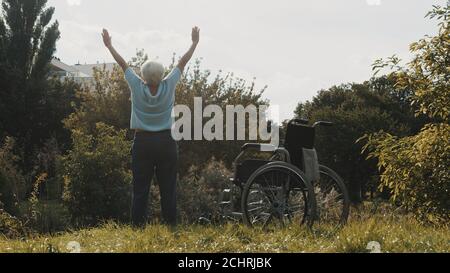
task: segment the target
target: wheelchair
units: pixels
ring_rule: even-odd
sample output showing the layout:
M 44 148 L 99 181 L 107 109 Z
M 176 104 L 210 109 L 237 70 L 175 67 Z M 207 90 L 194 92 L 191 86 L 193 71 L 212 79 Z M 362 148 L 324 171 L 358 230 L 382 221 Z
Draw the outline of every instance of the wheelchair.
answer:
M 309 121 L 301 119 L 293 119 L 288 124 L 283 146 L 277 147 L 269 144 L 247 143 L 242 146 L 240 154 L 234 159 L 234 175 L 231 179 L 230 187 L 222 191 L 219 202 L 219 213 L 224 220 L 243 221 L 246 225 L 256 228 L 268 228 L 272 226 L 285 226 L 291 223 L 305 224 L 310 227 L 317 221 L 338 227 L 346 223 L 349 213 L 350 202 L 348 192 L 344 181 L 336 172 L 329 168 L 319 164 L 314 144 L 316 128 L 320 126 L 332 126 L 332 122 L 319 121 L 310 126 L 308 125 Z M 265 159 L 254 158 L 243 159 L 249 152 L 269 154 Z

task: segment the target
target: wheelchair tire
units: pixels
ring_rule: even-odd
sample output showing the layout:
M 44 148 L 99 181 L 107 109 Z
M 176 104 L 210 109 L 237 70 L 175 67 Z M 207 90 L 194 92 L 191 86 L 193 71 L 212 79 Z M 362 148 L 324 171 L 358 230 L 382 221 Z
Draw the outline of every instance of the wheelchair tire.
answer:
M 337 227 L 344 225 L 347 221 L 349 215 L 350 205 L 348 190 L 342 178 L 333 170 L 323 165 L 319 165 L 320 180 L 314 182 L 315 194 L 317 205 L 317 220 L 321 223 L 333 225 Z
M 314 221 L 316 213 L 316 202 L 313 185 L 306 179 L 302 171 L 293 165 L 285 162 L 275 161 L 266 164 L 257 169 L 249 178 L 244 186 L 241 202 L 244 223 L 250 227 L 258 227 L 265 229 L 273 224 L 283 227 L 290 223 L 306 224 L 307 226 L 311 227 Z

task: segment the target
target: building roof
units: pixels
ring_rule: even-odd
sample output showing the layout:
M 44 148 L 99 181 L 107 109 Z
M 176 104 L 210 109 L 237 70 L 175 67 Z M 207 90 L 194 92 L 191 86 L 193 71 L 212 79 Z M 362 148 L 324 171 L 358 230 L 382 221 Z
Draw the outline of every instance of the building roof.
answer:
M 59 71 L 76 72 L 77 72 L 77 70 L 69 65 L 66 64 L 57 59 L 53 58 L 51 61 L 52 68 L 55 70 Z
M 79 65 L 81 64 L 73 65 L 69 65 L 62 62 L 58 59 L 54 58 L 51 61 L 51 65 L 53 70 L 56 71 L 64 71 L 70 73 L 73 77 L 88 78 L 92 78 L 94 73 L 93 69 L 95 68 L 102 69 L 105 67 L 107 71 L 112 71 L 114 67 L 115 63 L 103 63 L 91 64 Z
M 82 73 L 91 76 L 89 77 L 93 77 L 94 72 L 93 71 L 94 68 L 103 69 L 101 68 L 105 67 L 107 71 L 112 71 L 114 67 L 115 64 L 113 63 L 98 63 L 96 64 L 91 64 L 79 65 L 79 64 L 72 66 L 73 68 Z

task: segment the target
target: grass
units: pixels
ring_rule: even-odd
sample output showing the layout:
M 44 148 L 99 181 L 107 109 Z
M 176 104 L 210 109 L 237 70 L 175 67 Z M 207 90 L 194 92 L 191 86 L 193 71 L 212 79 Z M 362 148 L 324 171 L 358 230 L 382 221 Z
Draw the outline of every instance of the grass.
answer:
M 440 228 L 421 225 L 409 216 L 401 216 L 390 213 L 378 213 L 370 216 L 354 211 L 353 216 L 345 227 L 337 231 L 323 225 L 316 225 L 312 231 L 304 227 L 292 226 L 274 231 L 267 232 L 252 230 L 240 225 L 229 224 L 220 226 L 181 226 L 173 229 L 160 225 L 152 225 L 140 230 L 133 229 L 128 226 L 109 223 L 97 228 L 87 229 L 46 236 L 42 235 L 22 240 L 13 240 L 0 237 L 0 252 L 68 252 L 68 242 L 75 241 L 81 245 L 81 252 L 108 252 L 206 252 L 369 252 L 366 248 L 369 241 L 376 241 L 380 243 L 382 252 L 450 252 L 450 230 L 444 226 Z

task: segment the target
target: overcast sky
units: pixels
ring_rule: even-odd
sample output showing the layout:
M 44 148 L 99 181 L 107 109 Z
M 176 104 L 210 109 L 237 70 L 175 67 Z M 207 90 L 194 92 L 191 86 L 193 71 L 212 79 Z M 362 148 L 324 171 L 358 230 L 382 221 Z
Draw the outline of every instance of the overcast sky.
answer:
M 258 88 L 269 85 L 265 95 L 273 104 L 279 104 L 281 119 L 290 118 L 298 102 L 310 99 L 320 90 L 340 83 L 365 81 L 372 76 L 371 65 L 376 58 L 389 56 L 395 53 L 408 60 L 408 45 L 427 34 L 436 33 L 436 22 L 423 18 L 433 4 L 445 5 L 446 0 L 265 0 L 150 0 L 49 0 L 49 5 L 56 7 L 55 18 L 60 22 L 61 38 L 58 42 L 56 56 L 68 64 L 82 63 L 113 62 L 112 58 L 102 44 L 100 33 L 103 26 L 111 31 L 116 49 L 128 60 L 135 54 L 137 48 L 145 49 L 151 58 L 156 58 L 166 66 L 170 64 L 173 53 L 183 54 L 190 45 L 190 28 L 197 24 L 201 29 L 201 41 L 195 56 L 203 58 L 202 67 L 216 73 L 219 69 L 249 80 L 255 77 Z

